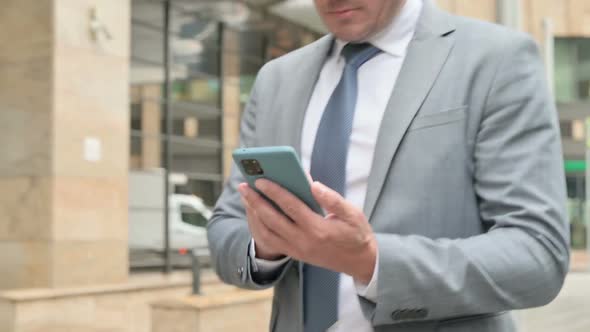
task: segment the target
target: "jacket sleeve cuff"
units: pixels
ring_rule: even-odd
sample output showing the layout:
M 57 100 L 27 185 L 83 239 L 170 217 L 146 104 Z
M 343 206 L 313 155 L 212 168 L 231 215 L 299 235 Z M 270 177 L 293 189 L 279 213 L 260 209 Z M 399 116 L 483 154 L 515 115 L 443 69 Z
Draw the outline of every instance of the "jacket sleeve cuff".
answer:
M 253 272 L 263 274 L 275 274 L 280 271 L 287 262 L 292 258 L 288 257 L 285 257 L 279 260 L 273 261 L 261 259 L 256 257 L 255 240 L 252 238 L 249 247 L 249 252 L 251 267 Z
M 379 257 L 377 253 L 377 257 L 372 277 L 368 285 L 363 284 L 356 281 L 354 281 L 357 293 L 359 295 L 372 302 L 377 302 L 378 281 L 379 261 Z

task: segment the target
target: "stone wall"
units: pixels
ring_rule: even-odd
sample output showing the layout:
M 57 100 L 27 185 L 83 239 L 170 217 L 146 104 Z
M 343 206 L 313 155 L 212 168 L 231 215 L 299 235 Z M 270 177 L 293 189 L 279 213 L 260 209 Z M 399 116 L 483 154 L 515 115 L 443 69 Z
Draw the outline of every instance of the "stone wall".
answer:
M 0 0 L 0 42 L 3 46 L 0 52 L 0 172 L 0 290 L 33 287 L 60 287 L 125 282 L 128 273 L 127 240 L 127 181 L 129 150 L 129 90 L 130 0 Z M 91 29 L 94 14 L 97 23 L 109 31 L 111 38 L 94 38 Z
M 173 275 L 166 277 L 156 274 L 146 280 L 145 276 L 131 277 L 128 283 L 69 288 L 16 290 L 0 292 L 0 331 L 5 332 L 151 332 L 150 303 L 169 298 L 181 298 L 190 294 L 190 275 Z M 218 284 L 217 279 L 210 276 L 204 279 L 204 289 L 217 289 L 226 287 Z
M 225 291 L 220 291 L 199 296 L 192 296 L 159 301 L 152 305 L 152 332 L 231 332 L 235 331 L 246 332 L 253 332 L 268 331 L 272 305 L 272 290 L 260 291 L 248 291 L 231 288 Z

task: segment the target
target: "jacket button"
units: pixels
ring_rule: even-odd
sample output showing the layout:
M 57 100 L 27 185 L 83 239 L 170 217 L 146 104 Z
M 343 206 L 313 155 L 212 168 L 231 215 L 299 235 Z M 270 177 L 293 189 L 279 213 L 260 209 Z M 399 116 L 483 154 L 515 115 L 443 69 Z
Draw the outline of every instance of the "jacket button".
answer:
M 412 309 L 405 309 L 407 310 L 403 310 L 403 314 L 402 319 L 405 320 L 409 320 L 414 319 L 414 310 Z
M 428 315 L 428 310 L 426 309 L 423 308 L 419 309 L 404 309 L 396 310 L 392 312 L 391 317 L 394 321 L 409 320 L 423 319 L 427 317 Z
M 420 319 L 425 319 L 428 315 L 428 310 L 423 308 L 416 310 L 417 318 Z
M 406 320 L 411 319 L 411 310 L 407 309 L 400 309 L 398 315 L 398 320 Z
M 237 275 L 240 277 L 242 277 L 244 273 L 244 268 L 242 267 L 238 267 L 237 271 Z

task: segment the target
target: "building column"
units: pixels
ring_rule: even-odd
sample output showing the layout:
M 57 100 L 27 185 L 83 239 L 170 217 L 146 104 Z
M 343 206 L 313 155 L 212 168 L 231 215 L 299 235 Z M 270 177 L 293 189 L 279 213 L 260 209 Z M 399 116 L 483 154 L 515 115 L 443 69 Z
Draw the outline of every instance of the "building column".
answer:
M 239 37 L 239 32 L 227 28 L 222 29 L 223 36 L 222 51 L 221 59 L 222 63 L 222 103 L 223 129 L 222 133 L 223 151 L 223 170 L 224 178 L 227 179 L 233 164 L 232 155 L 233 150 L 239 147 L 240 119 L 241 112 L 240 65 L 240 57 L 239 52 L 240 48 Z
M 497 22 L 508 27 L 512 28 L 516 30 L 522 30 L 523 26 L 522 21 L 522 5 L 521 0 L 497 0 L 496 11 L 497 9 Z
M 61 287 L 126 281 L 128 272 L 127 225 L 127 187 L 129 127 L 128 89 L 130 4 L 128 0 L 0 0 L 0 44 L 5 46 L 0 51 L 0 162 L 0 289 L 43 287 Z M 93 19 L 109 32 L 93 34 L 90 28 Z
M 142 99 L 141 104 L 141 126 L 142 134 L 141 145 L 142 149 L 141 156 L 141 169 L 152 169 L 162 167 L 162 153 L 160 136 L 162 133 L 161 125 L 162 121 L 161 92 L 162 89 L 160 85 L 145 85 L 140 87 Z

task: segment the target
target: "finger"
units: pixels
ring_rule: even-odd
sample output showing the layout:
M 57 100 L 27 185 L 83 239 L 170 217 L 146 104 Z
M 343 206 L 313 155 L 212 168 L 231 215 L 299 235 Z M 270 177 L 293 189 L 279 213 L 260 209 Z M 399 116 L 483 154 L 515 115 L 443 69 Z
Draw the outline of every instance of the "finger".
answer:
M 256 211 L 250 204 L 245 197 L 242 197 L 241 200 L 246 209 L 246 215 L 250 231 L 255 239 L 260 232 L 261 227 L 268 228 L 265 224 L 261 222 L 259 217 Z M 269 232 L 272 232 L 272 229 L 268 229 Z
M 246 213 L 247 220 L 251 230 L 252 226 L 251 222 L 256 219 L 258 218 L 258 217 L 255 210 L 248 201 L 246 197 L 247 195 L 248 188 L 249 188 L 247 184 L 246 183 L 244 187 L 242 183 L 238 188 L 239 191 L 241 195 L 241 201 L 245 209 Z
M 242 205 L 243 205 L 247 215 L 250 213 L 251 208 L 247 201 L 244 197 L 241 197 L 241 199 Z
M 356 220 L 358 212 L 353 205 L 346 201 L 339 193 L 316 181 L 312 185 L 312 193 L 320 206 L 330 214 L 332 214 L 345 221 Z
M 250 231 L 254 240 L 258 242 L 259 244 L 263 244 L 273 250 L 280 253 L 287 255 L 289 251 L 286 242 L 281 235 L 276 232 L 261 222 L 255 210 L 248 203 L 245 198 L 241 198 L 246 208 L 247 219 Z
M 253 231 L 253 238 L 257 243 L 262 244 L 272 250 L 278 253 L 288 256 L 293 256 L 294 252 L 294 248 L 296 248 L 296 244 L 292 243 L 282 234 L 278 231 L 268 226 L 263 222 L 261 218 L 257 218 L 252 221 L 250 226 Z
M 256 192 L 250 188 L 244 191 L 244 196 L 249 206 L 253 207 L 260 222 L 284 239 L 288 242 L 294 242 L 301 237 L 300 231 L 294 223 L 283 214 L 275 209 L 269 202 Z
M 249 226 L 249 228 L 252 234 L 256 233 L 256 229 L 258 221 L 257 222 L 258 217 L 255 210 L 251 207 L 246 198 L 242 197 L 241 198 L 242 204 L 244 205 L 246 214 L 246 218 Z
M 270 229 L 260 222 L 260 219 L 250 219 L 249 222 L 249 226 L 251 231 L 252 237 L 258 245 L 262 245 L 272 251 L 278 253 L 286 255 L 287 254 L 286 243 L 282 237 L 271 229 Z
M 286 256 L 292 256 L 293 249 L 293 245 L 288 242 L 279 234 L 270 228 L 266 227 L 263 223 L 259 223 L 257 230 L 257 234 L 253 239 L 259 244 L 264 244 L 264 246 L 276 252 Z
M 237 191 L 238 191 L 242 199 L 242 203 L 244 204 L 244 207 L 247 203 L 245 199 L 245 195 L 249 186 L 247 183 L 240 183 L 237 187 Z
M 241 199 L 246 211 L 246 214 L 248 222 L 250 223 L 250 220 L 254 220 L 254 219 L 258 218 L 255 211 L 254 211 L 245 198 L 241 197 L 243 198 Z
M 318 218 L 318 215 L 314 212 L 301 200 L 279 185 L 270 181 L 263 179 L 256 180 L 256 188 L 257 188 L 274 202 L 275 202 L 280 209 L 297 224 L 302 226 L 309 223 Z

